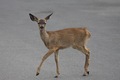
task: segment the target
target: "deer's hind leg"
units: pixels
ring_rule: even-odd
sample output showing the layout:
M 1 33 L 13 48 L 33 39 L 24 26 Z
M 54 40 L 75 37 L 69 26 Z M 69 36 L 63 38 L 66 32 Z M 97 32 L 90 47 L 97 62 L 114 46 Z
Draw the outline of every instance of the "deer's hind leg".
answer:
M 84 68 L 84 72 L 83 76 L 85 76 L 89 75 L 89 70 L 88 69 L 89 65 L 90 53 L 89 49 L 87 48 L 85 47 L 87 46 L 76 46 L 76 49 L 80 51 L 85 54 L 86 57 L 85 62 Z

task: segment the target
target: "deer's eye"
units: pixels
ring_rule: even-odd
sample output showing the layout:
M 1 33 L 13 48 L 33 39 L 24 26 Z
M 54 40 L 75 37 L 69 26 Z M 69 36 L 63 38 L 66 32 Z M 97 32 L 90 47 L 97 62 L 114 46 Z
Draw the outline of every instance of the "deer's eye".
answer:
M 45 25 L 47 23 L 43 22 L 39 22 L 38 24 L 44 24 Z

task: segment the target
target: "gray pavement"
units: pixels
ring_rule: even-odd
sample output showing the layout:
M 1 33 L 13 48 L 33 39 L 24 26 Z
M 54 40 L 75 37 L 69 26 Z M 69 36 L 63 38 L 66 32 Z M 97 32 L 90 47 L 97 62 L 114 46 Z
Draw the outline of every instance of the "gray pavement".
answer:
M 0 80 L 120 80 L 120 0 L 0 0 Z M 53 14 L 47 24 L 47 30 L 56 30 L 70 27 L 74 27 L 87 26 L 92 35 L 91 39 L 88 43 L 88 47 L 90 48 L 91 52 L 90 65 L 89 70 L 90 68 L 90 75 L 85 77 L 82 76 L 83 72 L 84 58 L 85 56 L 80 52 L 71 48 L 59 51 L 60 63 L 59 61 L 60 67 L 60 71 L 61 75 L 58 79 L 54 79 L 55 74 L 55 66 L 54 57 L 53 55 L 48 58 L 43 65 L 40 75 L 36 77 L 35 75 L 37 66 L 38 66 L 40 61 L 41 61 L 42 57 L 47 51 L 47 50 L 39 36 L 39 31 L 36 23 L 32 22 L 29 17 L 29 13 L 31 13 L 41 18 L 43 18 L 51 13 L 52 12 L 54 13 Z

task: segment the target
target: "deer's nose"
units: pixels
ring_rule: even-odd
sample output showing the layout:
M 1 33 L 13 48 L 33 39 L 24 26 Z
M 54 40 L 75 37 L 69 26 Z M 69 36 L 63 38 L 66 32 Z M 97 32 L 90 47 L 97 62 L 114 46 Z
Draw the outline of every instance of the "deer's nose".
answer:
M 45 26 L 40 26 L 40 29 L 43 29 L 44 27 Z

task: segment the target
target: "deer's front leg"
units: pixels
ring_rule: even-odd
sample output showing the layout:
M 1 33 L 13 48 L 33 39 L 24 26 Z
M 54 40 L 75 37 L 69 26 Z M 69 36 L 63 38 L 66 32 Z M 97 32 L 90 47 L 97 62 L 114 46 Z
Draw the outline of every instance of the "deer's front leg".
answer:
M 37 69 L 36 76 L 38 76 L 42 65 L 45 60 L 54 52 L 54 49 L 50 49 L 43 57 L 41 62 L 38 68 Z
M 59 61 L 58 50 L 55 52 L 55 60 L 56 66 L 56 70 L 57 76 L 56 74 L 55 78 L 58 78 L 59 74 L 60 74 L 59 69 L 59 62 L 58 64 Z

